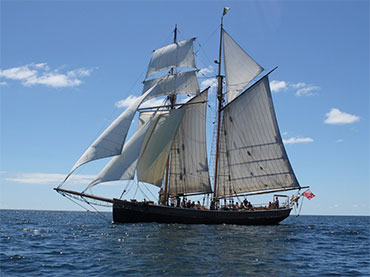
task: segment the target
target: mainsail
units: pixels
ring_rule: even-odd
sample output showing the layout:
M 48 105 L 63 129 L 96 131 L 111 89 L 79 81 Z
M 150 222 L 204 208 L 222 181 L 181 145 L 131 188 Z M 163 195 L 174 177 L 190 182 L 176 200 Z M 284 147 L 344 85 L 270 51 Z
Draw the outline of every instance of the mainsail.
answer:
M 288 159 L 279 131 L 273 106 L 269 84 L 268 77 L 265 76 L 226 106 L 224 106 L 221 132 L 220 161 L 220 172 L 217 192 L 217 196 L 234 195 L 247 192 L 269 190 L 279 188 L 298 188 L 300 187 Z

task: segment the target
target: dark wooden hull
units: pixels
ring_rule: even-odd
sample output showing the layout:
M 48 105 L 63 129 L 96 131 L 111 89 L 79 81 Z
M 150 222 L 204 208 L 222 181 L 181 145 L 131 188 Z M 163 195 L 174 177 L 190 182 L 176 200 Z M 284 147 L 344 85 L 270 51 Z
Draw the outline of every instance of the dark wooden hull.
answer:
M 146 222 L 169 223 L 192 224 L 226 224 L 249 225 L 270 225 L 277 224 L 289 216 L 291 209 L 260 210 L 252 211 L 234 211 L 212 210 L 203 210 L 179 208 L 155 205 L 147 204 L 116 199 L 113 199 L 113 221 L 116 223 L 131 223 Z

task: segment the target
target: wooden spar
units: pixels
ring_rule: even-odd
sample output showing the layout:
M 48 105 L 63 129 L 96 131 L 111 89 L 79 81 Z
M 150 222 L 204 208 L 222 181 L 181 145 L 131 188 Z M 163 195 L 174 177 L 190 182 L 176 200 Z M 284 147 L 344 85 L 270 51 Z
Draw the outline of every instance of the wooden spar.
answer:
M 163 194 L 163 200 L 162 204 L 164 205 L 168 205 L 168 190 L 169 174 L 169 165 L 170 155 L 167 160 L 166 166 L 166 170 L 165 183 Z
M 163 203 L 164 205 L 168 205 L 168 200 L 169 182 L 169 173 L 171 152 L 171 150 L 167 160 L 166 169 L 165 183 L 164 192 L 164 199 Z M 170 109 L 174 109 L 176 100 L 176 94 L 172 94 L 174 95 L 168 95 L 168 97 L 170 101 Z M 174 43 L 178 42 L 177 41 L 177 24 L 175 25 L 174 34 Z M 170 75 L 173 75 L 174 73 L 174 68 L 172 67 L 170 71 Z
M 176 106 L 184 106 L 188 105 L 199 104 L 205 103 L 208 101 L 198 101 L 200 102 L 188 103 L 184 103 L 169 105 L 155 106 L 151 107 L 139 108 L 138 111 L 148 110 L 151 109 L 166 108 L 170 108 L 171 106 L 175 107 Z M 208 86 L 207 90 L 209 88 Z M 203 89 L 202 93 L 204 91 Z
M 223 21 L 223 15 L 221 18 L 220 39 L 219 50 L 218 69 L 218 76 L 217 74 L 218 82 L 217 96 L 218 100 L 218 115 L 217 128 L 216 149 L 215 165 L 214 184 L 214 191 L 213 189 L 214 195 L 213 197 L 215 201 L 217 197 L 217 182 L 218 172 L 219 150 L 220 129 L 221 125 L 221 115 L 223 98 L 222 91 L 222 84 L 221 67 L 222 45 L 222 41 Z
M 58 192 L 64 194 L 64 193 L 76 195 L 82 197 L 90 198 L 93 199 L 106 202 L 113 203 L 113 199 L 106 198 L 93 195 L 82 193 L 70 190 L 63 189 L 59 188 L 53 188 Z
M 253 192 L 242 194 L 235 194 L 227 195 L 220 197 L 217 198 L 220 199 L 235 197 L 247 196 L 263 194 L 278 192 L 285 191 L 294 190 L 298 190 L 302 189 L 309 188 L 309 186 L 306 186 L 302 187 L 294 187 L 279 189 L 271 190 L 267 191 L 263 191 Z

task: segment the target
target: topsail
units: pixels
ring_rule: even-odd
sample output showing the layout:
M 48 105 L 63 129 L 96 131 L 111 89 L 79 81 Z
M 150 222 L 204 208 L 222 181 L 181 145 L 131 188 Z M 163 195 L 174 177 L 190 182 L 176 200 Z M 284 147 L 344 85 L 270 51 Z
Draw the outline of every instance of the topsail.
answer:
M 147 78 L 156 73 L 166 69 L 177 67 L 195 68 L 195 61 L 193 51 L 193 42 L 195 38 L 190 39 L 182 41 L 168 45 L 159 49 L 155 50 L 153 54 L 147 70 L 146 78 Z
M 246 53 L 232 38 L 224 29 L 223 32 L 223 38 L 225 70 L 226 80 L 226 85 L 227 87 L 226 92 L 229 103 L 237 96 L 240 91 L 244 88 L 259 74 L 263 71 L 263 68 Z

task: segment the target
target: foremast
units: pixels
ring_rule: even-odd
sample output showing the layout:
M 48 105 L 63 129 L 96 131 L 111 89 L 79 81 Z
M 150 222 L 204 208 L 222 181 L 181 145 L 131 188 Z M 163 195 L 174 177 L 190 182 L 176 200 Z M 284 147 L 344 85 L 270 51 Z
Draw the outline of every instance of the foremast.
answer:
M 170 163 L 171 151 L 170 154 L 168 157 L 167 161 L 166 166 L 165 183 L 164 188 L 162 201 L 159 199 L 163 205 L 168 205 L 169 187 L 170 183 L 169 182 L 169 175 Z M 176 93 L 175 93 L 167 95 L 170 102 L 170 109 L 174 109 L 175 108 L 176 100 Z M 177 24 L 175 25 L 174 34 L 174 38 L 173 43 L 176 43 L 177 41 Z M 174 73 L 174 68 L 173 66 L 170 70 L 170 75 L 173 75 Z

